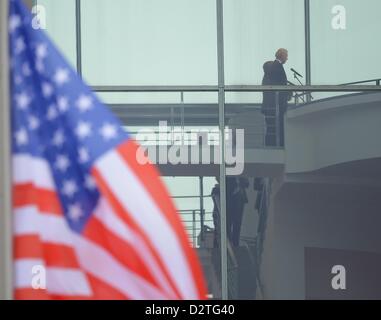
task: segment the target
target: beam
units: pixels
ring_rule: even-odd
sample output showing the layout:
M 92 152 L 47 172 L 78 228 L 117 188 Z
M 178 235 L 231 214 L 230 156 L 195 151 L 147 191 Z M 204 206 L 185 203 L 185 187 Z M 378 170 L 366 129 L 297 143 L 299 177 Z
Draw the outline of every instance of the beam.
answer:
M 311 85 L 311 29 L 310 8 L 310 0 L 305 0 L 304 7 L 305 13 L 304 11 L 305 19 L 305 48 L 306 78 L 306 85 Z M 308 94 L 307 99 L 307 101 L 310 102 L 311 98 Z
M 76 64 L 77 72 L 80 77 L 82 77 L 82 35 L 81 4 L 81 0 L 76 0 L 75 5 L 76 26 Z
M 302 92 L 381 92 L 380 86 L 374 85 L 314 85 L 292 86 L 273 86 L 251 85 L 228 85 L 224 86 L 224 92 L 252 92 L 275 91 Z M 156 86 L 92 86 L 92 90 L 98 92 L 219 92 L 219 86 Z M 363 81 L 359 82 L 363 84 Z
M 217 16 L 217 49 L 218 71 L 218 89 L 219 111 L 219 132 L 220 160 L 219 171 L 220 183 L 219 181 L 220 189 L 220 238 L 221 260 L 221 295 L 223 300 L 228 300 L 228 284 L 227 280 L 228 274 L 227 268 L 228 268 L 227 252 L 226 205 L 226 185 L 225 150 L 225 89 L 224 66 L 224 41 L 223 8 L 223 0 L 216 0 Z

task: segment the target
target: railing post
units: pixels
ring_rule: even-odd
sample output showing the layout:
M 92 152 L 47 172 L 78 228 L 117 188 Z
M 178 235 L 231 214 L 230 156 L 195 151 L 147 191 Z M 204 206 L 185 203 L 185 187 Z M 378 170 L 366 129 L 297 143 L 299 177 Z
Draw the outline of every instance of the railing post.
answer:
M 268 128 L 266 120 L 266 115 L 264 115 L 263 120 L 263 147 L 267 147 L 266 138 L 268 134 Z
M 280 116 L 279 99 L 279 94 L 278 90 L 275 94 L 276 113 L 275 118 L 275 124 L 276 142 L 276 146 L 279 147 L 280 145 L 280 129 L 281 131 L 280 124 L 281 121 Z
M 81 12 L 81 0 L 76 0 L 75 2 L 75 6 L 76 26 L 76 64 L 77 72 L 80 77 L 82 77 L 82 33 Z
M 193 247 L 196 247 L 196 242 L 197 238 L 196 231 L 196 214 L 195 210 L 192 210 L 192 233 L 193 243 Z
M 204 239 L 204 219 L 205 215 L 204 206 L 204 197 L 203 182 L 203 178 L 201 175 L 199 178 L 200 200 L 200 227 L 201 229 L 200 234 L 200 238 L 202 242 Z
M 304 7 L 305 29 L 305 44 L 306 76 L 306 85 L 311 85 L 311 15 L 310 4 L 310 0 L 305 0 L 304 3 Z M 307 96 L 307 103 L 311 102 L 312 98 L 312 97 L 309 93 Z

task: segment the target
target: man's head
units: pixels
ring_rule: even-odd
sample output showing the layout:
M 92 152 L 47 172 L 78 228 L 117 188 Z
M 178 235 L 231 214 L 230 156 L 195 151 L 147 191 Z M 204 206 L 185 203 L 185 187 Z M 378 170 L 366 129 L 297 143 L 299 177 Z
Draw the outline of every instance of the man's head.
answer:
M 287 62 L 288 58 L 288 50 L 283 48 L 279 48 L 281 49 L 278 49 L 275 55 L 276 59 L 278 59 L 283 64 L 285 64 Z

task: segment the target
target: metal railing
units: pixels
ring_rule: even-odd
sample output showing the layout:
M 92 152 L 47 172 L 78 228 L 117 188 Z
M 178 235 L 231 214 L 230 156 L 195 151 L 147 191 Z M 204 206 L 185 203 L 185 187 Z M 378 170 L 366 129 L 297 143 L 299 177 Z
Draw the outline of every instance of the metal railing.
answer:
M 337 87 L 339 88 L 342 87 L 348 87 L 348 86 L 352 88 L 356 86 L 356 85 L 360 85 L 370 83 L 375 83 L 372 85 L 377 91 L 381 91 L 381 90 L 376 87 L 381 85 L 381 78 L 375 78 L 377 79 L 373 79 L 358 81 L 339 84 Z M 305 92 L 307 91 L 304 91 L 300 93 L 297 93 L 293 96 L 295 105 L 298 106 L 296 105 L 304 104 L 312 100 L 313 100 L 313 98 L 311 94 L 311 91 Z M 291 82 L 288 83 L 292 85 L 292 87 L 296 85 Z M 358 92 L 358 90 L 353 90 L 353 92 Z M 296 91 L 297 92 L 300 90 Z M 340 91 L 339 89 L 338 92 Z M 301 101 L 302 103 L 299 102 Z
M 242 236 L 240 238 L 241 243 L 246 249 L 250 261 L 256 274 L 257 287 L 263 297 L 264 289 L 260 277 L 261 264 L 266 228 L 271 184 L 271 179 L 264 178 L 261 193 L 259 212 L 259 222 L 257 235 L 255 238 Z M 184 224 L 190 240 L 191 245 L 195 248 L 199 248 L 201 244 L 200 242 L 202 233 L 207 229 L 212 230 L 213 222 L 212 212 L 198 209 L 190 209 L 188 210 L 178 210 Z M 228 295 L 230 299 L 237 299 L 239 290 L 238 285 L 239 268 L 237 258 L 231 244 L 227 240 L 227 264 Z M 213 263 L 216 273 L 220 272 L 219 259 L 214 259 Z M 188 199 L 197 198 L 200 196 L 190 196 L 173 196 L 172 199 Z M 249 247 L 253 247 L 257 250 L 255 252 Z M 204 198 L 210 198 L 210 195 L 205 195 Z M 213 249 L 213 244 L 210 249 Z
M 284 91 L 291 92 L 295 91 L 318 92 L 371 92 L 380 91 L 380 89 L 373 85 L 349 85 L 345 86 L 341 85 L 299 85 L 296 90 L 290 86 L 278 85 L 225 85 L 223 88 L 225 92 L 253 92 L 276 91 Z M 162 86 L 158 85 L 146 86 L 129 86 L 122 85 L 118 86 L 92 86 L 91 89 L 96 92 L 109 92 L 107 93 L 116 92 L 177 92 L 181 93 L 190 92 L 219 92 L 220 88 L 216 85 L 206 86 L 201 85 L 189 86 Z M 367 84 L 368 81 L 362 82 Z
M 261 271 L 262 257 L 265 238 L 267 226 L 268 208 L 269 208 L 271 191 L 271 178 L 263 178 L 262 182 L 261 195 L 259 209 L 259 221 L 256 240 L 256 259 L 257 268 L 256 266 L 257 276 L 257 283 L 263 298 L 264 294 L 264 290 L 263 285 L 261 281 Z
M 218 146 L 219 144 L 218 132 L 210 132 L 204 131 L 197 132 L 197 130 L 187 129 L 183 126 L 175 129 L 176 130 L 170 130 L 165 134 L 165 138 L 163 139 L 164 136 L 162 132 L 155 130 L 149 132 L 141 131 L 128 131 L 131 135 L 137 138 L 138 142 L 144 143 L 145 146 L 161 146 L 159 145 L 167 146 L 178 145 L 191 146 L 195 146 L 202 145 L 205 141 L 210 146 Z M 226 141 L 230 141 L 231 136 L 226 133 Z M 145 140 L 139 140 L 138 134 L 141 134 Z M 156 137 L 151 139 L 150 136 Z M 207 140 L 203 137 L 206 136 Z M 157 136 L 160 139 L 156 139 Z
M 293 98 L 295 106 L 309 102 L 313 99 L 311 92 L 381 92 L 381 78 L 367 80 L 345 83 L 333 86 L 331 85 L 315 85 L 317 86 L 296 85 L 290 81 L 288 86 L 276 86 L 248 85 L 224 86 L 224 92 L 263 92 L 274 91 L 277 98 L 277 102 L 274 110 L 275 114 L 266 116 L 268 122 L 273 117 L 275 125 L 265 125 L 257 132 L 250 130 L 250 137 L 245 137 L 245 141 L 249 141 L 263 140 L 262 147 L 280 147 L 279 139 L 280 131 L 279 124 L 280 120 L 279 115 L 279 93 L 290 92 L 294 93 Z M 202 132 L 196 133 L 194 131 L 186 129 L 184 125 L 184 110 L 185 106 L 183 97 L 185 92 L 218 92 L 218 86 L 110 86 L 97 86 L 92 88 L 99 92 L 176 92 L 180 93 L 181 101 L 181 125 L 176 127 L 172 119 L 169 133 L 167 139 L 157 141 L 157 139 L 146 139 L 143 141 L 146 146 L 163 145 L 176 145 L 195 146 L 205 144 Z M 207 137 L 207 144 L 210 146 L 219 146 L 218 139 Z M 276 143 L 266 143 L 266 138 L 272 140 L 276 140 Z M 156 131 L 152 131 L 155 137 L 162 132 Z M 130 133 L 135 135 L 139 132 L 135 131 Z M 226 136 L 226 141 L 233 137 Z M 369 83 L 373 85 L 363 85 Z
M 192 247 L 196 248 L 200 246 L 198 239 L 200 239 L 206 227 L 210 227 L 213 223 L 212 212 L 208 212 L 197 209 L 191 210 L 178 210 L 184 224 L 190 240 Z

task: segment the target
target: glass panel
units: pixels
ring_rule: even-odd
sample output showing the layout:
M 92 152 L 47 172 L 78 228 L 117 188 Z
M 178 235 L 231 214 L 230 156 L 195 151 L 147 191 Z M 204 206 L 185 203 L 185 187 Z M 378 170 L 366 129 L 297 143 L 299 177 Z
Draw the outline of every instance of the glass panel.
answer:
M 93 85 L 203 85 L 217 84 L 216 42 L 216 23 L 215 0 L 113 0 L 111 5 L 109 0 L 82 0 L 83 53 L 83 69 L 86 79 Z
M 46 14 L 46 25 L 48 33 L 74 67 L 76 66 L 76 28 L 75 5 L 75 0 L 67 0 L 63 1 L 51 0 L 38 0 L 37 4 L 44 6 Z
M 181 97 L 180 93 L 172 92 L 101 92 L 97 94 L 105 103 L 112 104 L 166 104 L 181 103 Z
M 256 97 L 252 103 L 238 103 L 226 105 L 226 127 L 229 131 L 229 138 L 226 143 L 226 215 L 228 278 L 228 299 L 255 299 L 257 295 L 257 245 L 258 235 L 257 231 L 259 220 L 257 206 L 259 191 L 254 188 L 254 181 L 259 175 L 256 168 L 252 168 L 254 164 L 249 162 L 250 157 L 257 157 L 265 148 L 265 119 L 261 112 L 262 100 L 262 93 L 226 93 L 226 100 L 230 102 L 233 96 L 236 101 L 246 101 L 248 96 Z M 275 149 L 276 137 L 275 119 L 271 118 L 271 134 L 270 139 L 274 140 L 274 144 L 266 147 Z M 236 112 L 228 112 L 233 107 Z M 276 107 L 272 106 L 271 111 Z
M 353 0 L 343 0 L 339 2 L 334 0 L 311 0 L 311 52 L 312 84 L 337 84 L 381 78 L 381 66 L 378 62 L 381 45 L 380 41 L 377 41 L 377 36 L 381 29 L 381 22 L 379 14 L 381 10 L 381 2 L 378 0 L 365 0 L 361 1 Z M 364 84 L 377 84 L 375 82 Z
M 304 21 L 304 0 L 298 0 L 289 1 L 279 0 L 224 0 L 225 66 L 226 83 L 229 85 L 257 85 L 262 83 L 263 71 L 262 67 L 264 62 L 275 59 L 275 53 L 278 48 L 287 48 L 289 52 L 289 59 L 286 70 L 289 80 L 293 81 L 292 74 L 289 70 L 291 66 L 301 73 L 305 74 L 305 60 Z
M 182 103 L 178 93 L 134 93 L 131 101 L 131 93 L 107 93 L 101 95 L 120 118 L 128 131 L 132 133 L 141 145 L 147 147 L 148 155 L 158 166 L 169 191 L 173 198 L 178 209 L 192 245 L 196 249 L 203 267 L 208 286 L 210 297 L 221 298 L 221 264 L 219 241 L 219 216 L 216 211 L 219 206 L 219 197 L 211 198 L 216 182 L 215 176 L 219 173 L 219 165 L 215 151 L 218 146 L 218 107 L 216 94 L 194 93 L 183 95 L 184 103 Z M 167 157 L 163 162 L 160 157 L 163 151 Z M 156 153 L 148 153 L 155 149 Z

